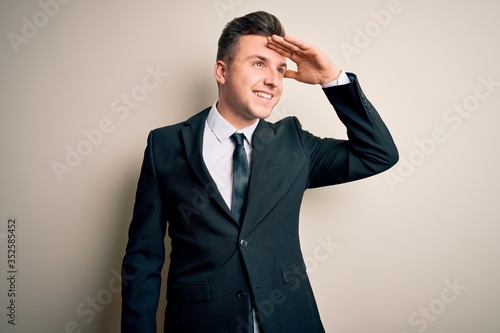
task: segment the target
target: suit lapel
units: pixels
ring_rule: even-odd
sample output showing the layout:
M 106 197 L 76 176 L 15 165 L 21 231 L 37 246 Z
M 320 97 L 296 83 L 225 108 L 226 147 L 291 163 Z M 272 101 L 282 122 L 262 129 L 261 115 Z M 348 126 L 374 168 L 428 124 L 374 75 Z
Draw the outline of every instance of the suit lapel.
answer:
M 267 200 L 268 195 L 259 190 L 263 181 L 266 181 L 265 174 L 265 166 L 274 140 L 275 132 L 274 125 L 261 119 L 252 138 L 253 151 L 252 156 L 251 170 L 248 188 L 248 194 L 245 214 L 242 223 L 241 227 L 249 231 L 253 230 L 258 224 L 253 222 L 261 220 L 272 208 L 274 204 Z M 184 127 L 181 132 L 185 151 L 188 164 L 203 186 L 207 193 L 231 218 L 235 225 L 239 225 L 221 195 L 203 160 L 202 152 L 204 131 L 206 119 L 210 108 L 207 108 L 198 114 L 187 120 Z
M 248 230 L 253 230 L 258 225 L 252 222 L 257 221 L 260 216 L 267 214 L 267 209 L 268 205 L 263 205 L 263 201 L 265 201 L 266 194 L 259 190 L 261 182 L 265 179 L 265 167 L 274 138 L 275 133 L 271 123 L 261 120 L 258 125 L 254 133 L 252 140 L 253 151 L 252 156 L 251 170 L 248 189 L 248 193 L 245 216 L 242 223 L 244 228 Z
M 205 123 L 210 107 L 209 107 L 186 121 L 185 126 L 181 131 L 187 162 L 196 176 L 203 185 L 203 188 L 209 197 L 213 198 L 218 205 L 229 215 L 233 217 L 230 210 L 221 195 L 203 160 L 202 152 Z M 236 222 L 233 218 L 233 221 Z

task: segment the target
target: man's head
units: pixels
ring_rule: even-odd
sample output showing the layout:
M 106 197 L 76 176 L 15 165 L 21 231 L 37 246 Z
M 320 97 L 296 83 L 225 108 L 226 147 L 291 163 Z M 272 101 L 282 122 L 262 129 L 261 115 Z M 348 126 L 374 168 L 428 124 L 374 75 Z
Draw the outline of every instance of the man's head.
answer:
M 284 29 L 278 19 L 272 15 L 264 12 L 256 12 L 233 20 L 227 24 L 219 40 L 219 47 L 214 72 L 219 88 L 219 96 L 218 109 L 222 116 L 236 128 L 243 128 L 252 124 L 258 119 L 266 119 L 280 99 L 283 88 L 283 79 L 286 68 L 286 58 L 267 46 L 267 38 L 275 34 L 281 36 L 285 35 Z
M 218 43 L 217 60 L 221 60 L 229 64 L 231 63 L 235 49 L 241 36 L 250 35 L 257 35 L 268 36 L 277 35 L 283 37 L 285 36 L 285 30 L 280 21 L 273 15 L 263 11 L 253 12 L 242 17 L 236 18 L 229 22 L 225 27 L 219 39 Z

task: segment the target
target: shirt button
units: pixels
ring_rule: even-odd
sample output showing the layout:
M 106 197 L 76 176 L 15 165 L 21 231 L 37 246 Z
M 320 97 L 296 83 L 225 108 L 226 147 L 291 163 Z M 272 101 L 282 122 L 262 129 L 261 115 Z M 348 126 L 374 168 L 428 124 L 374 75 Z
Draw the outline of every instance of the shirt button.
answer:
M 248 241 L 244 239 L 243 239 L 241 240 L 240 241 L 240 246 L 244 248 L 248 246 Z
M 238 298 L 242 299 L 246 297 L 247 294 L 245 290 L 238 290 L 236 294 Z

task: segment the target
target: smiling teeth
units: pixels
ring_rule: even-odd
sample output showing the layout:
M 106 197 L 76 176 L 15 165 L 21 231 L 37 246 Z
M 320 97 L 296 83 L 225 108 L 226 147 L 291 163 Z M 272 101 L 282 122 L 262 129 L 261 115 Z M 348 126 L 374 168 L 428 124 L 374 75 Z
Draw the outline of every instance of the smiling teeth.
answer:
M 272 95 L 262 92 L 255 92 L 256 95 L 263 98 L 267 99 L 271 99 L 272 97 Z

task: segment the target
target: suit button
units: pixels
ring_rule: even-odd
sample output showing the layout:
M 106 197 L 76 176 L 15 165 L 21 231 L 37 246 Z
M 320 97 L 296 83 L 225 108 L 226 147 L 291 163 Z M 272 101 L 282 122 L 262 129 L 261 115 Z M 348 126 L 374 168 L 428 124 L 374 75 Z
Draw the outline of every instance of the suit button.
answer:
M 247 294 L 245 290 L 238 290 L 236 294 L 238 298 L 242 299 L 246 297 Z
M 368 101 L 366 97 L 362 92 L 361 94 L 361 98 L 362 102 L 366 109 L 367 109 L 368 113 L 372 113 L 372 110 Z
M 248 241 L 244 239 L 243 239 L 241 240 L 240 241 L 240 246 L 244 248 L 248 246 Z

